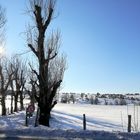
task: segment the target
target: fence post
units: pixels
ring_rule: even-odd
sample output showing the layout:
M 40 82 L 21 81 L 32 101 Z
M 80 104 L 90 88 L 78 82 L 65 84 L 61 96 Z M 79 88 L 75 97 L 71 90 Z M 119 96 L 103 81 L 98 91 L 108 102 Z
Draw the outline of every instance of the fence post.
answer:
M 83 130 L 86 130 L 86 116 L 87 115 L 83 114 Z
M 128 132 L 131 132 L 131 115 L 128 115 Z
M 40 111 L 39 107 L 38 107 L 36 115 L 35 123 L 34 127 L 37 127 L 38 125 L 38 119 Z
M 28 126 L 28 122 L 27 113 L 27 108 L 26 110 L 26 115 L 25 122 L 25 126 Z

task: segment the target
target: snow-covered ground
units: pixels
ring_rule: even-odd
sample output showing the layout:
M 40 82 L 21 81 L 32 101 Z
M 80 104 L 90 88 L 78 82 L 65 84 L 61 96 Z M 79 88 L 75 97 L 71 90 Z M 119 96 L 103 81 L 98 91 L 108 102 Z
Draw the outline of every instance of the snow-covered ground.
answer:
M 14 136 L 18 135 L 18 137 L 24 136 L 26 139 L 26 136 L 34 137 L 34 136 L 38 137 L 42 137 L 62 139 L 78 138 L 95 139 L 93 138 L 104 140 L 111 139 L 115 140 L 120 139 L 127 139 L 132 140 L 134 139 L 139 140 L 140 136 L 140 133 L 135 133 L 135 132 L 130 134 L 126 133 L 127 131 L 127 115 L 128 113 L 132 115 L 132 122 L 134 122 L 133 117 L 134 115 L 137 123 L 137 116 L 139 120 L 140 111 L 140 107 L 128 106 L 105 106 L 100 105 L 68 104 L 57 104 L 53 110 L 50 124 L 50 128 L 44 127 L 45 126 L 34 127 L 35 117 L 35 112 L 33 117 L 29 119 L 29 125 L 27 128 L 25 125 L 25 111 L 24 111 L 7 116 L 4 117 L 0 116 L 0 137 L 6 136 Z M 87 129 L 85 132 L 83 129 L 83 121 L 82 123 L 83 114 L 86 114 L 87 125 Z M 135 111 L 135 116 L 134 113 L 134 109 Z M 137 113 L 138 110 L 138 115 Z
M 128 116 L 128 115 L 132 115 L 132 130 L 140 130 L 140 126 L 139 122 L 140 118 L 140 106 L 135 106 L 131 105 L 127 106 L 123 106 L 107 105 L 108 106 L 102 105 L 95 105 L 77 104 L 59 104 L 53 109 L 53 113 L 52 118 L 54 119 L 54 123 L 56 121 L 58 122 L 56 127 L 63 129 L 76 129 L 81 130 L 83 127 L 83 114 L 87 115 L 86 116 L 87 124 L 87 129 L 90 130 L 99 130 L 112 131 L 116 131 L 127 132 Z M 54 125 L 51 126 L 54 127 Z

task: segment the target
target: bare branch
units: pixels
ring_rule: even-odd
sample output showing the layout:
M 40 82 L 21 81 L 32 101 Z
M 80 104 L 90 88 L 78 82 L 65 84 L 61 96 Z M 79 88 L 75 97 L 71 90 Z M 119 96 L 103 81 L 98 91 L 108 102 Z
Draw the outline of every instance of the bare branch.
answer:
M 28 48 L 29 46 L 30 48 L 37 57 L 38 57 L 38 53 L 32 45 L 33 44 L 28 44 Z
M 51 108 L 52 109 L 57 103 L 57 101 L 55 100 L 52 105 Z
M 40 102 L 39 97 L 35 94 L 34 96 L 36 101 L 39 103 Z
M 36 70 L 33 69 L 30 63 L 29 64 L 29 65 L 33 73 L 37 76 L 37 77 L 39 81 L 40 77 Z
M 3 9 L 0 5 L 0 28 L 2 28 L 5 24 L 7 20 L 6 19 L 5 13 L 5 9 Z
M 51 5 L 50 4 L 49 10 L 49 14 L 48 18 L 45 23 L 44 26 L 44 30 L 47 28 L 50 23 L 51 19 L 52 19 L 53 9 Z
M 62 80 L 60 80 L 54 84 L 51 94 L 49 99 L 50 101 L 51 103 L 55 95 L 57 90 L 60 86 L 60 85 L 62 82 Z
M 5 83 L 5 86 L 4 90 L 6 91 L 7 90 L 10 83 L 12 79 L 12 77 L 14 73 L 13 71 L 12 73 L 9 74 L 11 75 L 9 75 L 7 83 Z
M 39 5 L 35 5 L 35 9 L 34 14 L 35 16 L 38 29 L 42 29 L 43 27 L 43 25 L 41 13 L 41 7 Z
M 57 55 L 57 54 L 56 52 L 53 56 L 46 59 L 44 64 L 47 65 L 50 60 L 55 58 Z

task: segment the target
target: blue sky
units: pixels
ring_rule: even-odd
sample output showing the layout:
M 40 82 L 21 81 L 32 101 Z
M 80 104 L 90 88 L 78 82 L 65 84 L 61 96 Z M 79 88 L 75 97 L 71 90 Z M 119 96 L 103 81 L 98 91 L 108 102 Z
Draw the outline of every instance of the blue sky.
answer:
M 65 74 L 64 80 L 63 87 L 62 91 L 71 92 L 83 92 L 98 93 L 96 92 L 105 93 L 131 93 L 140 92 L 140 7 L 140 0 L 72 0 L 57 0 L 56 12 L 57 18 L 52 21 L 51 28 L 61 30 L 62 40 L 62 45 L 61 49 L 67 54 L 68 68 Z M 6 43 L 7 52 L 10 53 L 21 52 L 27 50 L 26 43 L 22 34 L 25 30 L 25 26 L 28 22 L 29 18 L 25 13 L 26 6 L 25 5 L 25 1 L 13 0 L 15 1 L 7 0 L 1 0 L 0 4 L 7 9 L 7 16 L 8 20 L 7 25 L 7 45 Z

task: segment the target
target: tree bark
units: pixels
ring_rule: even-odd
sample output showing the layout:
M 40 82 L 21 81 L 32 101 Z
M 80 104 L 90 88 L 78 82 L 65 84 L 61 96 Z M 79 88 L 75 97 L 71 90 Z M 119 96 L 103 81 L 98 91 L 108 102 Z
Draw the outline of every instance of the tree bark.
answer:
M 10 111 L 12 115 L 13 113 L 13 91 L 11 94 L 11 108 Z
M 39 124 L 50 127 L 49 121 L 50 119 L 50 111 L 51 111 L 49 107 L 49 104 L 46 103 L 42 104 L 43 103 L 39 104 L 40 111 L 39 118 Z
M 50 113 L 46 108 L 45 112 L 43 108 L 40 108 L 39 120 L 39 124 L 42 125 L 50 127 L 49 121 L 50 119 Z
M 21 90 L 20 92 L 20 110 L 24 110 L 23 98 L 23 94 Z
M 17 105 L 18 101 L 18 95 L 15 95 L 14 98 L 14 112 L 18 112 L 18 103 Z
M 5 100 L 5 96 L 2 96 L 1 102 L 2 104 L 2 116 L 6 115 L 6 109 Z

